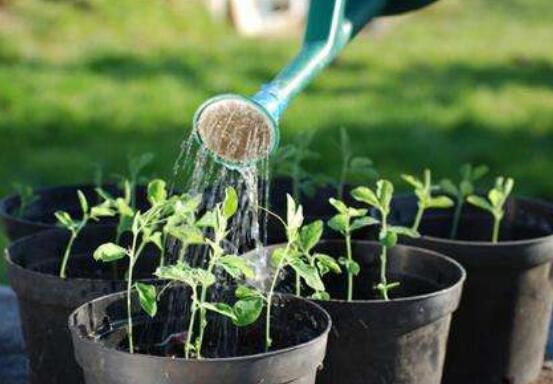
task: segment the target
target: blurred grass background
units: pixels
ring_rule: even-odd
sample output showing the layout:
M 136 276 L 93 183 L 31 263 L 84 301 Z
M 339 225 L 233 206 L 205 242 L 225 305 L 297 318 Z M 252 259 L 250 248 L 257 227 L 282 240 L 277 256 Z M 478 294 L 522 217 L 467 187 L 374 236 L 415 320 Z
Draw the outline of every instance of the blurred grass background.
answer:
M 224 23 L 212 21 L 198 0 L 82 0 L 78 1 L 0 0 L 0 178 L 0 193 L 7 194 L 15 181 L 37 186 L 91 181 L 95 164 L 101 164 L 107 173 L 124 171 L 128 154 L 151 152 L 157 154 L 155 165 L 159 175 L 169 175 L 181 141 L 187 134 L 194 109 L 206 98 L 221 92 L 254 93 L 262 83 L 268 81 L 290 59 L 299 46 L 300 38 L 261 40 L 240 38 Z M 282 119 L 283 141 L 292 141 L 297 132 L 316 130 L 315 150 L 324 154 L 324 159 L 312 162 L 313 169 L 332 171 L 339 167 L 338 154 L 334 146 L 340 125 L 348 129 L 357 152 L 372 157 L 382 175 L 397 180 L 400 171 L 418 172 L 424 167 L 432 167 L 437 177 L 454 174 L 460 164 L 467 161 L 491 165 L 494 174 L 508 174 L 518 179 L 517 193 L 553 199 L 553 24 L 553 8 L 548 0 L 442 0 L 426 10 L 393 20 L 390 25 L 362 36 L 348 47 L 338 61 L 295 101 Z

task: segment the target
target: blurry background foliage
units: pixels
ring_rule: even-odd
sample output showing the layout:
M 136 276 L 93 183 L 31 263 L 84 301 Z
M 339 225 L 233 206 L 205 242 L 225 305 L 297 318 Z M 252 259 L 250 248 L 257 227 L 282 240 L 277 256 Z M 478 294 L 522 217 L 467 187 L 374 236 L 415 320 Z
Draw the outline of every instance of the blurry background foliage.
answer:
M 253 93 L 282 67 L 299 47 L 301 32 L 289 37 L 260 40 L 241 38 L 221 20 L 212 19 L 199 0 L 0 0 L 0 163 L 0 194 L 10 193 L 14 182 L 40 186 L 92 181 L 95 164 L 101 164 L 107 174 L 124 172 L 128 153 L 155 152 L 155 168 L 159 176 L 169 176 L 182 139 L 188 134 L 193 112 L 205 98 L 223 92 Z M 283 142 L 292 142 L 297 133 L 316 130 L 313 150 L 325 156 L 308 160 L 306 167 L 333 173 L 339 172 L 339 127 L 346 127 L 355 153 L 372 157 L 381 175 L 397 181 L 401 172 L 418 173 L 425 167 L 431 167 L 436 178 L 455 175 L 461 162 L 487 163 L 495 174 L 505 174 L 517 179 L 517 193 L 553 199 L 553 9 L 550 0 L 441 0 L 434 6 L 407 16 L 393 19 L 363 34 L 344 51 L 343 55 L 292 104 L 282 121 Z

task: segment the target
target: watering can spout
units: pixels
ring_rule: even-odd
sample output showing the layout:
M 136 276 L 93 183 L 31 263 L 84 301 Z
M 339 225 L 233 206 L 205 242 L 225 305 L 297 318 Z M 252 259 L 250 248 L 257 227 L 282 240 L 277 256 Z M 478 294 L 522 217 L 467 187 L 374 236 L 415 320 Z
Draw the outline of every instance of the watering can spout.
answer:
M 435 0 L 311 0 L 304 41 L 301 50 L 283 70 L 270 82 L 262 86 L 259 92 L 250 98 L 237 95 L 222 95 L 209 100 L 200 107 L 194 118 L 194 128 L 197 138 L 216 158 L 230 168 L 238 168 L 255 162 L 268 156 L 278 145 L 279 134 L 278 123 L 283 112 L 293 97 L 303 90 L 317 74 L 336 58 L 342 50 L 371 19 L 382 14 L 405 11 L 398 4 L 407 9 L 422 6 Z

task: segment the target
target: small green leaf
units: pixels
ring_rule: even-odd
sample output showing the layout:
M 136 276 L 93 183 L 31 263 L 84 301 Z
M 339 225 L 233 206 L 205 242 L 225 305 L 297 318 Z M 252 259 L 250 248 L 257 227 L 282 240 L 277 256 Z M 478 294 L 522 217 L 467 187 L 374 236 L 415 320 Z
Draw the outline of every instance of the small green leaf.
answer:
M 377 196 L 370 188 L 366 187 L 359 187 L 354 189 L 351 193 L 352 197 L 356 200 L 367 204 L 373 207 L 377 208 L 381 205 Z
M 239 300 L 234 304 L 233 309 L 234 314 L 235 318 L 233 321 L 235 325 L 240 327 L 250 325 L 256 322 L 260 316 L 262 312 L 264 304 L 263 298 L 259 296 L 255 296 Z
M 398 240 L 398 236 L 396 232 L 391 231 L 387 230 L 389 231 L 381 231 L 379 235 L 379 240 L 381 245 L 385 247 L 391 248 L 395 246 L 397 244 Z
M 218 264 L 231 276 L 235 279 L 239 279 L 243 276 L 247 279 L 252 279 L 256 276 L 248 261 L 241 257 L 234 255 L 226 255 L 218 259 Z
M 282 263 L 284 263 L 283 259 L 285 259 L 287 255 L 286 256 L 285 248 L 279 248 L 275 250 L 274 250 L 271 256 L 271 261 L 273 266 L 276 267 Z
M 471 204 L 489 212 L 493 212 L 494 210 L 493 206 L 485 199 L 479 196 L 475 195 L 472 195 L 467 198 L 467 201 Z
M 131 217 L 135 214 L 133 210 L 125 199 L 121 198 L 117 198 L 116 200 L 115 198 L 115 205 L 117 210 L 121 216 L 126 216 Z
M 216 228 L 217 224 L 217 219 L 216 214 L 212 211 L 208 211 L 197 221 L 196 225 L 200 227 Z
M 235 296 L 239 299 L 244 299 L 254 297 L 263 297 L 261 292 L 253 288 L 243 285 L 239 285 L 236 290 L 235 292 Z
M 352 260 L 348 260 L 348 259 L 344 257 L 340 257 L 339 259 L 339 263 L 344 266 L 348 274 L 355 276 L 359 275 L 361 269 L 359 264 L 356 261 Z
M 128 254 L 126 249 L 116 244 L 112 243 L 105 243 L 98 247 L 94 253 L 93 256 L 95 260 L 105 262 L 110 262 L 125 258 Z
M 163 266 L 158 268 L 154 274 L 160 279 L 177 281 L 185 284 L 189 286 L 193 287 L 198 285 L 198 281 L 195 277 L 194 270 L 186 263 L 176 263 L 178 264 Z
M 459 191 L 458 189 L 452 181 L 448 179 L 443 179 L 440 183 L 440 188 L 446 193 L 450 195 L 455 196 L 459 195 Z
M 323 224 L 322 220 L 317 220 L 301 228 L 300 233 L 300 241 L 302 245 L 303 250 L 307 252 L 311 251 L 312 248 L 315 247 L 320 240 L 323 232 Z
M 328 221 L 328 226 L 332 229 L 343 234 L 344 234 L 348 231 L 349 223 L 349 219 L 347 215 L 343 214 L 338 214 Z
M 474 186 L 471 181 L 467 180 L 463 180 L 460 184 L 460 191 L 463 196 L 467 196 L 473 194 L 474 192 Z
M 183 243 L 188 245 L 199 244 L 203 244 L 205 240 L 203 233 L 200 229 L 192 225 L 188 224 L 184 224 L 179 226 L 167 226 L 166 230 L 169 235 L 174 237 Z
M 407 236 L 412 238 L 416 238 L 420 237 L 420 235 L 417 231 L 410 228 L 399 226 L 388 226 L 388 231 L 392 232 L 398 235 L 402 235 Z
M 331 271 L 337 274 L 341 274 L 341 269 L 339 265 L 334 258 L 328 255 L 317 253 L 312 257 L 314 257 L 320 270 Z
M 393 196 L 394 190 L 393 184 L 389 180 L 382 179 L 377 182 L 377 195 L 379 199 L 381 209 L 385 212 L 389 212 L 389 207 Z
M 485 165 L 479 165 L 473 169 L 472 176 L 472 180 L 475 181 L 479 180 L 480 179 L 486 175 L 489 171 L 489 167 Z
M 167 200 L 167 195 L 166 185 L 165 181 L 159 179 L 155 179 L 150 182 L 147 187 L 148 199 L 152 206 L 158 204 Z
M 296 259 L 291 261 L 290 265 L 299 276 L 304 280 L 307 285 L 316 291 L 324 291 L 325 289 L 324 285 L 320 277 L 316 268 L 298 259 Z
M 142 308 L 150 317 L 154 317 L 157 312 L 157 295 L 155 286 L 137 282 L 135 283 L 135 287 L 138 293 L 139 297 L 139 301 Z
M 352 231 L 365 227 L 380 224 L 380 221 L 374 218 L 369 216 L 364 216 L 366 217 L 359 218 L 354 220 L 351 225 L 350 229 Z
M 238 208 L 238 196 L 236 190 L 232 187 L 228 187 L 225 191 L 225 197 L 223 203 L 223 215 L 228 219 L 232 217 L 236 212 Z
M 148 239 L 148 241 L 154 244 L 159 250 L 163 250 L 164 246 L 162 238 L 162 233 L 158 231 L 156 232 L 154 232 Z
M 101 205 L 95 206 L 91 208 L 90 213 L 91 217 L 95 218 L 106 217 L 110 217 L 115 215 L 115 211 L 108 206 L 107 206 L 103 204 Z
M 406 174 L 402 174 L 401 177 L 401 178 L 409 184 L 416 189 L 422 189 L 424 188 L 424 184 L 417 178 L 414 176 Z
M 346 214 L 348 212 L 348 208 L 346 205 L 346 204 L 339 200 L 332 198 L 331 199 L 330 197 L 329 202 L 338 212 L 342 214 Z
M 82 211 L 84 215 L 86 215 L 89 209 L 89 205 L 85 195 L 84 194 L 81 190 L 78 190 L 77 193 L 81 208 Z
M 436 197 L 432 197 L 428 203 L 428 207 L 431 208 L 439 208 L 443 209 L 452 207 L 455 205 L 454 201 L 450 198 L 446 196 L 440 196 Z
M 234 322 L 236 319 L 236 317 L 232 307 L 224 303 L 211 303 L 205 302 L 201 304 L 203 308 L 216 313 L 220 314 L 233 320 Z
M 330 296 L 327 292 L 323 291 L 317 291 L 311 295 L 311 298 L 315 300 L 326 301 L 330 300 L 331 297 Z
M 74 223 L 69 213 L 68 213 L 64 211 L 58 211 L 54 213 L 54 214 L 56 218 L 60 224 L 68 229 L 71 229 L 74 225 Z

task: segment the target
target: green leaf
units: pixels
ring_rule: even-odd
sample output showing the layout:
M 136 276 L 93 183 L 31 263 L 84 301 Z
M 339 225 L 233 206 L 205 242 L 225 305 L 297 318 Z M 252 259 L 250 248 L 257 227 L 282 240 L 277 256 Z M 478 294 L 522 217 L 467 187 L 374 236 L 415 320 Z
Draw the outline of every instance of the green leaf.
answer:
M 311 298 L 315 300 L 326 301 L 330 300 L 331 299 L 330 294 L 324 291 L 318 291 L 311 295 Z
M 208 211 L 197 221 L 196 225 L 200 227 L 204 227 L 215 228 L 217 225 L 217 219 L 216 214 L 212 211 Z
M 324 254 L 316 253 L 314 257 L 318 265 L 319 271 L 323 271 L 325 272 L 320 274 L 324 275 L 328 271 L 332 271 L 333 273 L 340 274 L 342 272 L 340 267 L 336 260 L 332 257 Z
M 416 189 L 422 189 L 424 188 L 424 184 L 417 178 L 414 176 L 406 174 L 402 174 L 401 177 L 401 178 L 409 184 Z
M 215 284 L 216 280 L 216 278 L 214 274 L 200 268 L 194 268 L 193 271 L 196 279 L 198 283 L 206 288 L 210 287 L 211 285 Z
M 356 200 L 367 204 L 373 207 L 378 208 L 381 206 L 376 194 L 368 187 L 359 187 L 354 189 L 351 193 L 352 197 Z
M 175 213 L 180 215 L 184 215 L 195 212 L 198 209 L 202 202 L 202 194 L 198 194 L 193 196 L 189 196 L 188 194 L 182 194 L 177 200 L 175 204 Z
M 163 266 L 158 268 L 154 274 L 160 279 L 176 281 L 180 282 L 192 287 L 197 286 L 198 282 L 195 276 L 194 271 L 187 263 L 176 263 L 178 264 Z
M 124 216 L 131 217 L 135 214 L 133 210 L 125 199 L 121 198 L 117 198 L 116 200 L 115 198 L 115 205 L 117 210 L 121 216 Z
M 324 291 L 325 289 L 324 285 L 320 277 L 316 268 L 298 259 L 296 259 L 291 261 L 290 265 L 299 276 L 304 280 L 307 285 L 316 291 Z
M 224 217 L 228 219 L 232 217 L 236 212 L 238 208 L 238 196 L 236 190 L 232 187 L 227 187 L 225 191 L 225 197 L 223 203 L 223 213 Z
M 388 230 L 389 231 L 381 231 L 379 235 L 379 240 L 381 245 L 385 247 L 391 248 L 395 246 L 396 245 L 398 241 L 398 237 L 397 232 L 392 231 Z
M 233 320 L 235 322 L 236 318 L 234 311 L 232 307 L 224 303 L 212 303 L 204 302 L 202 305 L 203 308 L 210 311 L 220 314 Z
M 239 285 L 236 290 L 235 292 L 235 296 L 239 299 L 244 299 L 254 297 L 263 297 L 262 293 L 255 289 L 244 285 Z
M 147 187 L 148 199 L 152 206 L 158 204 L 167 200 L 167 195 L 166 185 L 165 181 L 159 179 L 155 179 L 150 182 Z
M 474 192 L 474 186 L 471 181 L 467 180 L 463 180 L 460 184 L 460 191 L 463 196 L 467 196 L 473 194 Z
M 271 261 L 273 266 L 276 267 L 282 263 L 284 263 L 283 258 L 284 260 L 287 256 L 285 248 L 279 248 L 275 250 L 274 250 L 271 256 Z
M 440 183 L 440 188 L 446 193 L 450 195 L 455 196 L 459 195 L 459 191 L 460 192 L 453 182 L 449 179 L 443 179 Z
M 58 211 L 54 213 L 54 214 L 59 223 L 68 229 L 71 229 L 74 225 L 74 223 L 69 213 L 68 213 L 64 211 Z
M 233 309 L 234 315 L 235 317 L 233 321 L 235 325 L 240 327 L 250 325 L 256 322 L 260 316 L 262 312 L 264 304 L 263 298 L 259 296 L 255 296 L 239 300 L 234 304 Z
M 149 235 L 148 241 L 154 244 L 159 250 L 163 250 L 164 246 L 162 238 L 162 233 L 158 231 L 155 231 L 150 237 Z
M 429 201 L 427 206 L 430 208 L 441 208 L 441 209 L 453 207 L 455 205 L 454 201 L 450 198 L 446 196 L 440 196 L 436 197 L 432 197 Z
M 150 317 L 154 317 L 157 312 L 157 295 L 155 286 L 137 282 L 136 281 L 135 286 L 139 296 L 139 301 L 142 308 Z
M 502 191 L 498 191 L 500 190 L 494 188 L 490 190 L 488 194 L 488 198 L 491 203 L 492 207 L 501 207 L 504 199 L 505 197 Z
M 179 226 L 172 226 L 170 225 L 166 227 L 166 230 L 169 235 L 174 237 L 183 243 L 187 245 L 199 244 L 203 244 L 205 240 L 203 233 L 200 229 L 192 225 L 188 224 L 184 224 Z
M 379 199 L 381 208 L 384 212 L 388 212 L 391 201 L 393 196 L 394 190 L 393 184 L 389 180 L 382 179 L 377 182 L 377 195 Z
M 348 208 L 346 205 L 346 204 L 339 200 L 332 198 L 331 199 L 330 197 L 329 202 L 339 213 L 343 214 L 347 214 L 348 210 Z
M 350 260 L 344 257 L 340 257 L 339 259 L 339 263 L 344 266 L 348 274 L 355 276 L 359 275 L 361 269 L 359 264 L 355 261 L 354 260 Z
M 348 230 L 349 224 L 349 218 L 347 215 L 343 214 L 340 214 L 336 215 L 327 222 L 328 226 L 332 229 L 343 234 L 346 234 Z
M 485 165 L 479 165 L 473 169 L 472 176 L 472 180 L 475 181 L 479 180 L 480 179 L 486 175 L 489 171 L 489 167 Z
M 116 244 L 110 242 L 103 244 L 97 248 L 93 255 L 94 259 L 98 261 L 106 262 L 110 262 L 118 260 L 125 258 L 128 254 L 126 249 Z
M 392 232 L 398 235 L 402 235 L 407 236 L 412 238 L 416 238 L 420 237 L 420 235 L 417 231 L 407 227 L 399 226 L 388 226 L 388 231 Z
M 247 279 L 252 279 L 256 276 L 248 261 L 241 257 L 234 255 L 227 255 L 219 258 L 218 263 L 227 273 L 235 279 L 239 279 L 243 276 Z
M 81 208 L 82 211 L 85 216 L 87 214 L 89 209 L 89 205 L 85 195 L 84 194 L 81 190 L 78 190 L 77 193 Z
M 294 199 L 287 193 L 287 225 L 290 230 L 298 229 L 302 226 L 304 217 L 303 216 L 303 209 L 301 205 L 296 206 Z
M 311 251 L 312 248 L 315 247 L 320 240 L 323 232 L 323 224 L 322 220 L 317 220 L 301 228 L 300 233 L 300 241 L 302 245 L 303 250 L 307 252 Z
M 115 211 L 108 206 L 103 204 L 97 206 L 95 206 L 91 208 L 90 213 L 91 217 L 95 218 L 106 217 L 110 217 L 115 215 Z
M 353 220 L 350 227 L 351 231 L 352 231 L 365 227 L 380 224 L 380 221 L 374 218 L 369 216 L 364 217 Z
M 479 196 L 475 195 L 472 195 L 467 198 L 467 201 L 471 204 L 489 212 L 493 212 L 494 210 L 493 206 L 485 199 Z

